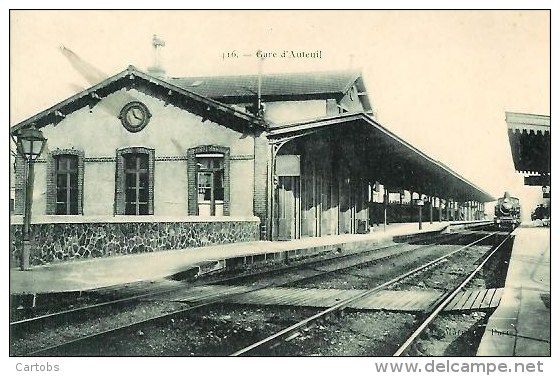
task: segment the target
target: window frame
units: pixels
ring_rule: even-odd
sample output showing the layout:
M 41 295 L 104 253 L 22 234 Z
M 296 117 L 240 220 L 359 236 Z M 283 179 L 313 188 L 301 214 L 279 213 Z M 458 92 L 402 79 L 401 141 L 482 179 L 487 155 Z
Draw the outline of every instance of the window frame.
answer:
M 221 200 L 216 199 L 217 188 L 216 187 L 216 179 L 219 173 L 221 173 L 221 189 L 224 190 L 225 160 L 223 153 L 199 153 L 194 155 L 197 161 L 196 165 L 197 193 L 197 201 L 200 208 L 200 203 L 209 204 L 210 206 L 210 216 L 216 216 L 216 208 L 217 204 L 221 204 L 223 209 L 224 201 L 223 196 Z M 210 199 L 199 201 L 200 191 L 200 176 L 201 174 L 209 176 L 209 187 L 207 187 L 210 191 Z M 199 165 L 200 165 L 199 161 L 204 159 L 211 161 L 211 166 L 200 168 Z M 222 165 L 218 167 L 213 166 L 213 161 L 220 161 L 219 165 Z M 222 191 L 222 196 L 224 195 Z
M 149 156 L 143 153 L 131 153 L 123 155 L 124 160 L 125 188 L 125 215 L 147 215 L 148 213 L 149 193 L 142 194 L 142 190 L 149 190 Z M 130 186 L 128 183 L 128 177 L 131 176 L 134 180 Z M 133 163 L 133 167 L 127 166 L 129 157 Z M 135 194 L 133 194 L 134 200 L 132 201 L 128 196 L 131 191 Z M 129 209 L 132 205 L 134 213 L 130 212 Z M 141 196 L 145 196 L 145 198 L 141 200 Z M 145 209 L 145 213 L 141 212 Z
M 83 197 L 84 175 L 84 152 L 81 150 L 71 148 L 73 149 L 56 149 L 50 152 L 47 157 L 47 186 L 46 215 L 83 215 Z M 65 213 L 58 213 L 57 209 L 58 195 L 58 184 L 57 177 L 58 173 L 57 164 L 58 158 L 71 157 L 76 158 L 77 162 L 77 185 L 76 189 L 77 209 L 77 213 L 68 213 L 68 209 Z M 69 199 L 67 202 L 67 210 L 69 203 Z
M 223 156 L 223 196 L 223 216 L 230 216 L 230 147 L 212 145 L 204 145 L 187 149 L 187 171 L 188 185 L 187 192 L 188 214 L 199 216 L 198 203 L 198 177 L 197 156 L 203 159 L 205 155 L 214 155 L 219 154 Z M 213 212 L 211 208 L 211 216 L 215 211 L 215 205 Z
M 66 154 L 62 154 L 54 157 L 55 161 L 56 189 L 56 215 L 78 215 L 78 197 L 77 193 L 78 187 L 78 156 Z M 63 194 L 63 200 L 59 202 L 59 198 L 61 191 Z M 59 185 L 62 176 L 64 181 L 64 186 Z M 64 204 L 62 212 L 58 209 Z M 76 182 L 72 182 L 74 176 Z M 75 199 L 76 203 L 72 203 L 73 199 Z M 76 212 L 72 212 L 74 208 Z M 72 195 L 74 189 L 75 191 Z
M 116 169 L 115 190 L 114 211 L 115 215 L 154 215 L 154 183 L 155 161 L 155 150 L 143 147 L 128 147 L 126 148 L 118 149 L 116 153 Z M 127 169 L 125 163 L 126 157 L 131 155 L 143 155 L 147 156 L 147 188 L 148 192 L 147 209 L 147 213 L 139 214 L 138 180 L 139 176 L 136 177 L 137 181 L 136 191 L 137 195 L 136 200 L 136 213 L 127 213 L 127 186 L 126 181 Z

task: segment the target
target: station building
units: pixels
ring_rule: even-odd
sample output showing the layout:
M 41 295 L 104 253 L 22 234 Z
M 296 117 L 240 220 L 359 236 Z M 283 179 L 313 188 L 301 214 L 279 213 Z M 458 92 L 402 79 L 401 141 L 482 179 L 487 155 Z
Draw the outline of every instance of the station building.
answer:
M 494 200 L 486 192 L 392 133 L 377 121 L 361 75 L 356 71 L 238 76 L 171 78 L 153 73 L 146 73 L 131 67 L 11 127 L 11 136 L 30 126 L 40 129 L 47 140 L 46 147 L 34 165 L 32 212 L 32 264 L 199 246 L 264 239 L 279 240 L 368 232 L 373 225 L 390 221 L 416 221 L 419 209 L 428 220 L 483 220 L 483 203 Z M 26 161 L 17 156 L 13 168 L 15 196 L 11 221 L 11 250 L 15 260 L 21 249 L 22 215 L 25 209 Z

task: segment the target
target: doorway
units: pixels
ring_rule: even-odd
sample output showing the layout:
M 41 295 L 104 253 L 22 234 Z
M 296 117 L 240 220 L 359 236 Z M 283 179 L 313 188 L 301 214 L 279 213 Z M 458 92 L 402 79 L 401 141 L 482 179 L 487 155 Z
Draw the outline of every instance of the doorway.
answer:
M 300 218 L 300 176 L 280 176 L 278 183 L 278 211 L 279 215 L 278 224 L 278 240 L 288 240 L 300 238 L 299 218 Z

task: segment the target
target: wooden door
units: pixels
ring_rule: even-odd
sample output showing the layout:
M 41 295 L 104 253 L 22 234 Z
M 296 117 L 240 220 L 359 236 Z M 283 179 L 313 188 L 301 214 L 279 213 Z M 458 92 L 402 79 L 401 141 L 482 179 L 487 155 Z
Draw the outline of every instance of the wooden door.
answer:
M 332 202 L 331 187 L 332 183 L 331 178 L 331 173 L 326 167 L 321 175 L 322 177 L 320 189 L 321 189 L 321 236 L 333 234 L 332 227 Z
M 335 235 L 339 234 L 339 225 L 338 227 L 339 219 L 339 187 L 338 180 L 336 175 L 336 171 L 333 171 L 331 178 L 331 206 L 330 210 L 331 214 L 331 221 L 330 225 L 332 234 Z
M 299 237 L 299 183 L 300 185 L 299 177 L 291 176 L 279 176 L 278 203 L 278 209 L 279 213 L 278 226 L 278 240 L 287 240 L 294 239 Z
M 315 193 L 315 183 L 313 163 L 311 161 L 307 161 L 302 165 L 301 190 L 302 190 L 301 195 L 302 198 L 301 203 L 301 237 L 312 237 L 316 235 L 315 229 L 316 229 Z
M 339 180 L 339 195 L 340 201 L 339 206 L 340 210 L 339 217 L 339 234 L 345 234 L 352 233 L 353 223 L 353 214 L 352 216 L 353 208 L 352 191 L 350 181 L 350 179 L 344 177 Z

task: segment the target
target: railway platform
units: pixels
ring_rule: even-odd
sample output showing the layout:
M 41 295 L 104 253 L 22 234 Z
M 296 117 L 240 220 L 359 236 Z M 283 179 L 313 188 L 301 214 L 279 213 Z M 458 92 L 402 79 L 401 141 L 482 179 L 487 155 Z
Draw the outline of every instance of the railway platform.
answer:
M 515 237 L 503 294 L 501 301 L 487 323 L 486 329 L 478 348 L 477 355 L 486 356 L 550 356 L 550 235 L 550 227 L 519 227 L 514 232 Z
M 443 230 L 449 226 L 450 222 L 435 222 L 432 224 L 424 222 L 422 231 L 418 229 L 418 223 L 401 223 L 388 225 L 385 229 L 381 226 L 374 226 L 369 234 L 341 235 L 273 242 L 265 241 L 225 244 L 212 246 L 147 253 L 56 263 L 33 267 L 25 272 L 15 268 L 10 270 L 10 294 L 42 294 L 89 290 L 135 282 L 161 279 L 187 270 L 198 264 L 210 261 L 219 261 L 245 256 L 268 255 L 294 251 L 317 249 L 327 249 L 358 250 L 376 244 L 390 243 L 396 237 Z M 463 222 L 453 222 L 453 225 L 461 226 Z

